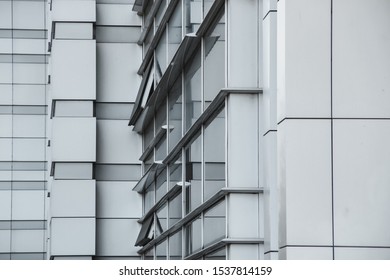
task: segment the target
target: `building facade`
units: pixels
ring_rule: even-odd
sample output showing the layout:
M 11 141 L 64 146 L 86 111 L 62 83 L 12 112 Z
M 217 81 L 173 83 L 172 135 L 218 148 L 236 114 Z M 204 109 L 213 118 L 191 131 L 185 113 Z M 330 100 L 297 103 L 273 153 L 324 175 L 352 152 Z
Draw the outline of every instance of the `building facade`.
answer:
M 389 160 L 390 114 L 390 3 L 386 0 L 278 0 L 0 0 L 0 7 L 0 223 L 0 259 L 292 259 L 390 259 L 390 240 L 387 223 L 390 210 L 387 200 L 390 194 Z

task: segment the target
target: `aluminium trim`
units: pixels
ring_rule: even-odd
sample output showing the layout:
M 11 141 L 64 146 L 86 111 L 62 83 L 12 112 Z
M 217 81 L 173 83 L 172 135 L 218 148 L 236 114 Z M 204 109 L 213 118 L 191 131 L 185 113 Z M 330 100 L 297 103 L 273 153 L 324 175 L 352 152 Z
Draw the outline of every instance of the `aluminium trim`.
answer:
M 137 42 L 138 45 L 142 45 L 144 42 L 146 38 L 148 33 L 153 25 L 154 20 L 153 20 L 162 2 L 162 0 L 156 0 L 153 4 L 152 8 L 145 21 L 145 23 L 142 32 L 138 41 Z

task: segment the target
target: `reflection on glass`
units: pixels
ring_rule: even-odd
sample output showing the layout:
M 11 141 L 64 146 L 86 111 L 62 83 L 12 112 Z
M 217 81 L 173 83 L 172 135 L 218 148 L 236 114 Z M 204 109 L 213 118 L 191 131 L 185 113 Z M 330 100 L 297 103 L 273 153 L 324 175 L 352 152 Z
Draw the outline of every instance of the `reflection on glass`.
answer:
M 164 99 L 157 111 L 155 118 L 155 131 L 156 131 L 155 135 L 157 136 L 157 134 L 161 133 L 166 130 L 166 125 L 167 121 L 166 114 L 166 99 Z M 164 135 L 157 144 L 155 148 L 155 159 L 156 161 L 160 161 L 164 159 L 166 157 L 167 153 L 167 146 L 166 144 L 167 140 L 167 136 L 165 133 Z
M 174 198 L 169 201 L 169 227 L 170 227 L 176 223 L 181 219 L 182 215 L 182 198 L 181 193 Z
M 155 70 L 155 77 L 156 85 L 158 84 L 161 79 L 162 76 L 166 69 L 167 65 L 167 46 L 166 29 L 160 39 L 156 49 Z
M 182 259 L 182 231 L 180 231 L 169 237 L 169 259 L 174 260 L 178 260 Z
M 186 213 L 189 213 L 201 204 L 201 139 L 199 135 L 194 142 L 186 149 L 186 172 L 185 170 L 186 176 L 186 202 L 187 200 L 186 209 Z
M 217 204 L 212 208 L 208 210 L 204 213 L 204 248 L 226 237 L 226 219 L 225 200 L 223 200 Z
M 202 20 L 202 0 L 185 0 L 185 15 L 186 33 L 195 33 L 198 29 Z
M 181 1 L 179 1 L 168 23 L 168 59 L 169 63 L 171 61 L 179 46 L 181 42 L 182 36 L 182 6 Z
M 199 49 L 191 61 L 186 67 L 184 71 L 185 93 L 185 115 L 186 119 L 185 124 L 186 131 L 192 126 L 201 113 L 201 69 L 200 71 L 201 63 L 201 53 Z
M 160 234 L 167 230 L 167 212 L 168 208 L 166 203 L 164 206 L 157 211 L 156 215 L 157 219 L 156 220 L 155 226 L 156 232 L 155 230 L 156 236 L 162 235 Z
M 226 247 L 224 247 L 216 251 L 210 253 L 206 255 L 204 259 L 207 260 L 225 260 L 226 258 Z
M 167 258 L 167 240 L 164 241 L 156 246 L 156 259 L 159 260 L 166 260 Z
M 169 117 L 168 115 L 169 121 L 169 153 L 173 148 L 179 141 L 182 135 L 182 87 L 181 76 L 175 82 L 169 93 L 168 97 L 169 109 Z
M 211 32 L 208 32 L 204 38 L 204 51 L 204 93 L 205 103 L 204 109 L 206 109 L 221 89 L 225 87 L 225 24 L 224 17 L 223 15 Z
M 156 202 L 157 202 L 166 194 L 167 190 L 167 180 L 166 169 L 160 169 L 162 170 L 157 170 L 156 179 Z
M 201 218 L 197 217 L 192 223 L 186 226 L 186 256 L 187 256 L 194 253 L 198 251 L 202 248 L 201 243 Z
M 204 159 L 205 163 L 204 182 L 204 201 L 205 201 L 218 192 L 221 188 L 225 187 L 225 112 L 223 109 L 212 122 L 205 128 L 204 133 Z

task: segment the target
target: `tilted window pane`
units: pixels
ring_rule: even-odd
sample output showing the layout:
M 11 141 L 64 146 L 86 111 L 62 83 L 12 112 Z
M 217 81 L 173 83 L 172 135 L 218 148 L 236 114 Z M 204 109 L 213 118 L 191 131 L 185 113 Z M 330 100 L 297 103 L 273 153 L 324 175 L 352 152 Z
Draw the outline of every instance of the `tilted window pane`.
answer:
M 156 232 L 156 236 L 158 236 L 162 233 L 167 230 L 167 224 L 168 208 L 166 203 L 164 206 L 157 211 L 156 215 L 157 217 L 155 227 Z
M 167 37 L 166 39 L 167 34 L 166 29 L 160 39 L 155 52 L 156 56 L 155 63 L 155 75 L 156 79 L 155 80 L 157 85 L 160 82 L 161 78 L 165 71 L 167 67 Z
M 167 192 L 167 178 L 166 169 L 161 169 L 163 170 L 158 170 L 158 172 L 156 175 L 156 202 L 160 200 Z
M 177 184 L 182 182 L 182 164 L 181 160 L 182 156 L 181 153 L 180 153 L 176 161 L 169 166 L 169 190 L 171 189 Z
M 186 131 L 190 128 L 199 117 L 201 113 L 201 54 L 200 50 L 198 50 L 191 62 L 186 66 L 185 71 L 185 101 Z
M 148 186 L 145 192 L 144 197 L 144 213 L 147 213 L 151 208 L 154 204 L 154 182 L 152 182 L 152 184 Z

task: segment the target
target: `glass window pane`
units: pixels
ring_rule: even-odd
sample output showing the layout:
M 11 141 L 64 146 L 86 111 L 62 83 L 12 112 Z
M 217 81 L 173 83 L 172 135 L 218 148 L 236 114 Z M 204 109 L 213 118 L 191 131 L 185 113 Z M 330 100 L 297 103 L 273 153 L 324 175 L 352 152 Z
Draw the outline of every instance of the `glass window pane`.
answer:
M 156 175 L 156 202 L 158 202 L 167 192 L 167 169 L 161 169 L 163 170 L 158 170 L 158 172 Z
M 205 18 L 210 9 L 212 5 L 215 1 L 216 0 L 203 0 L 203 17 Z
M 167 240 L 164 241 L 156 246 L 156 254 L 157 260 L 166 260 L 167 258 Z
M 162 76 L 166 69 L 167 65 L 167 37 L 166 39 L 167 34 L 166 29 L 160 39 L 156 49 L 155 69 L 156 85 L 158 84 L 161 79 Z
M 223 247 L 223 248 L 216 251 L 210 253 L 205 256 L 205 260 L 225 260 L 226 258 L 226 247 Z
M 143 133 L 143 145 L 144 149 L 148 147 L 149 143 L 150 144 L 154 137 L 154 124 L 153 120 L 152 120 L 145 129 Z
M 155 30 L 157 30 L 160 25 L 162 19 L 166 9 L 167 5 L 167 0 L 162 0 L 157 12 L 155 16 Z M 149 1 L 152 2 L 154 1 Z
M 181 77 L 179 77 L 171 89 L 169 93 L 168 99 L 169 105 L 169 136 L 168 134 L 169 142 L 169 152 L 174 148 L 181 138 L 182 134 L 182 84 Z
M 185 0 L 185 17 L 186 29 L 186 33 L 195 33 L 199 27 L 199 26 L 202 21 L 202 0 Z
M 225 187 L 225 118 L 225 112 L 223 109 L 214 120 L 205 128 L 204 137 L 204 159 L 205 163 L 204 182 L 204 202 L 216 193 L 222 188 Z
M 152 249 L 148 251 L 144 254 L 144 260 L 153 260 L 154 258 L 154 252 L 153 254 L 154 249 Z
M 199 49 L 190 63 L 186 66 L 185 71 L 185 76 L 184 80 L 185 84 L 185 100 L 186 104 L 185 108 L 186 124 L 186 131 L 192 126 L 201 113 L 201 69 L 200 71 L 201 63 L 201 53 Z
M 169 237 L 169 259 L 174 260 L 178 260 L 182 259 L 182 231 L 180 231 Z
M 181 42 L 182 36 L 182 5 L 180 0 L 176 7 L 174 12 L 171 17 L 168 23 L 168 59 L 169 63 L 171 61 L 179 46 Z
M 206 109 L 211 102 L 219 92 L 223 88 L 225 87 L 225 24 L 224 17 L 223 15 L 217 24 L 212 31 L 207 34 L 204 38 L 204 92 L 205 104 L 204 108 Z
M 181 153 L 180 153 L 176 161 L 173 162 L 169 167 L 169 189 L 171 189 L 177 184 L 181 182 L 182 182 L 182 164 L 181 160 L 182 156 Z
M 226 213 L 225 200 L 223 200 L 215 206 L 204 213 L 204 248 L 226 237 Z
M 201 138 L 198 136 L 196 140 L 186 149 L 186 199 L 187 203 L 186 208 L 186 213 L 189 213 L 201 204 Z
M 166 203 L 164 206 L 157 211 L 156 227 L 156 236 L 160 235 L 162 233 L 167 230 L 167 214 L 168 208 Z
M 176 196 L 176 197 L 169 201 L 169 227 L 170 227 L 176 223 L 181 219 L 182 215 L 182 198 L 181 194 L 180 194 Z
M 201 245 L 201 218 L 197 217 L 192 223 L 186 226 L 186 256 L 187 256 L 200 250 L 202 246 Z
M 154 204 L 154 182 L 152 182 L 146 189 L 144 196 L 144 213 L 146 213 L 151 209 Z

